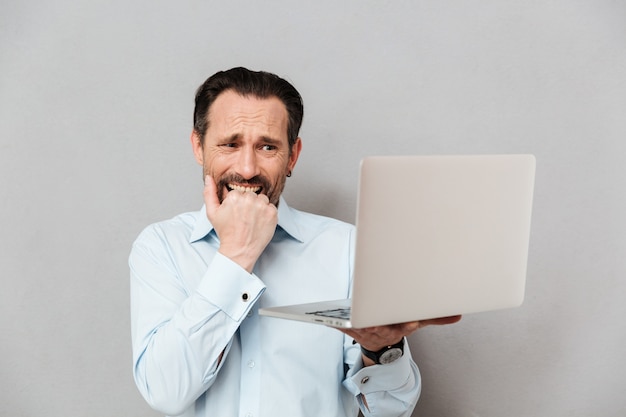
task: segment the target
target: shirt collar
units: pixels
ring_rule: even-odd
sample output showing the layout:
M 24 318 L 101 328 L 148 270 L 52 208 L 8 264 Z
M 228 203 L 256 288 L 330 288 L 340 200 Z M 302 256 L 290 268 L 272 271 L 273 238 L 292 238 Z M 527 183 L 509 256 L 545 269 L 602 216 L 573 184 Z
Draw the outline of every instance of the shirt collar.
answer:
M 303 242 L 302 236 L 294 218 L 292 210 L 287 204 L 283 197 L 281 195 L 278 207 L 278 226 L 294 239 L 300 242 Z M 203 205 L 202 209 L 196 213 L 196 221 L 192 232 L 189 241 L 191 243 L 201 240 L 214 231 L 214 229 L 206 214 L 206 206 Z

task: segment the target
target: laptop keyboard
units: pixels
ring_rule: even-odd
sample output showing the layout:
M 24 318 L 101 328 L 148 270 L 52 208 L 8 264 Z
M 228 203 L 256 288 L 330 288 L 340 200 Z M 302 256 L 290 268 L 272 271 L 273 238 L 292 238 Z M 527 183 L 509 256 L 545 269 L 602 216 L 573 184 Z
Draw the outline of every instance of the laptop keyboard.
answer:
M 351 308 L 347 307 L 348 308 L 341 308 L 325 310 L 305 313 L 307 314 L 327 317 L 345 319 L 350 319 Z

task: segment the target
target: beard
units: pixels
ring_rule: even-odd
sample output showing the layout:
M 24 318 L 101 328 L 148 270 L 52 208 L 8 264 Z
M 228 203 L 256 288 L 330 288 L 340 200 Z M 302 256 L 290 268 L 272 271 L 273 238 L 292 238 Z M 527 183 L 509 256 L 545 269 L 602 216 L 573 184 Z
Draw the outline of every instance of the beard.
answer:
M 233 183 L 244 186 L 260 186 L 261 188 L 258 194 L 265 194 L 268 198 L 270 203 L 277 207 L 286 181 L 286 176 L 279 176 L 274 184 L 266 177 L 262 175 L 259 175 L 249 179 L 246 179 L 237 174 L 228 174 L 216 180 L 217 192 L 218 200 L 222 203 L 230 189 L 229 184 Z

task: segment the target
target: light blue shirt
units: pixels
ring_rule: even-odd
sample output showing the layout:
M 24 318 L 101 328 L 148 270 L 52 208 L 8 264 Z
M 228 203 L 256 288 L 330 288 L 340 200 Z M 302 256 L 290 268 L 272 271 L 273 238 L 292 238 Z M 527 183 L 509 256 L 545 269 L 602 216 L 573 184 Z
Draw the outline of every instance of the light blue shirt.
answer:
M 420 392 L 420 376 L 406 343 L 404 356 L 391 364 L 363 367 L 359 346 L 341 332 L 325 326 L 259 316 L 259 307 L 345 298 L 349 296 L 353 259 L 355 230 L 353 226 L 336 220 L 291 209 L 282 198 L 279 205 L 278 227 L 272 240 L 257 262 L 252 275 L 218 252 L 219 240 L 203 209 L 198 212 L 182 214 L 170 220 L 152 225 L 145 229 L 134 243 L 129 261 L 131 276 L 131 319 L 135 381 L 142 395 L 153 408 L 167 415 L 194 417 L 356 416 L 360 405 L 365 416 L 410 416 Z

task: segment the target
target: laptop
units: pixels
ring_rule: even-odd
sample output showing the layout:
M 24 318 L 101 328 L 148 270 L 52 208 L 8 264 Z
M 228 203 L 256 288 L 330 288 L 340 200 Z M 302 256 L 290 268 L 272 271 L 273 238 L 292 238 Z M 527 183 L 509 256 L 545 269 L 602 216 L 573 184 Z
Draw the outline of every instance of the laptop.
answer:
M 321 324 L 342 328 L 360 328 L 517 307 L 523 303 L 525 287 L 536 160 L 533 155 L 441 155 L 437 156 L 372 156 L 361 160 L 357 205 L 355 255 L 351 299 L 287 306 L 266 307 L 259 310 L 261 315 Z

